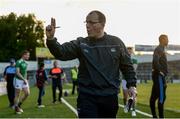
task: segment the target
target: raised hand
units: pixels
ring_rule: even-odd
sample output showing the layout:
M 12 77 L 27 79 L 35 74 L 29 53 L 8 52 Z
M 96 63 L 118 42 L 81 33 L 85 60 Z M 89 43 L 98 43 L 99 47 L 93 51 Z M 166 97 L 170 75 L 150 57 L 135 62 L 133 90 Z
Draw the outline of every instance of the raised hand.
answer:
M 46 28 L 46 35 L 48 40 L 52 40 L 54 37 L 55 32 L 56 22 L 54 18 L 51 18 L 51 25 L 48 25 Z

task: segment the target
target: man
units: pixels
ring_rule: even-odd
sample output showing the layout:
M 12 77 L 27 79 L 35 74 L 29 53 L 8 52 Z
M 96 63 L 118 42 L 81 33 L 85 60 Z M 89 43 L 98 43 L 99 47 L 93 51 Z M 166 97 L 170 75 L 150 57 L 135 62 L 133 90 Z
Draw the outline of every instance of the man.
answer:
M 71 76 L 73 85 L 72 90 L 72 94 L 73 96 L 75 92 L 75 88 L 77 87 L 78 80 L 77 82 L 77 76 L 78 70 L 76 66 L 74 66 L 71 70 Z
M 158 98 L 158 104 L 159 118 L 164 118 L 164 104 L 166 96 L 166 82 L 165 77 L 167 76 L 168 70 L 167 60 L 166 55 L 165 48 L 168 44 L 168 36 L 164 34 L 163 34 L 159 36 L 159 45 L 155 48 L 153 56 L 152 69 L 152 77 L 153 83 L 151 95 L 150 100 L 150 106 L 153 117 L 153 118 L 157 118 L 156 112 L 155 109 L 155 103 Z
M 104 32 L 104 28 L 106 20 L 104 14 L 99 11 L 91 11 L 86 18 L 86 25 L 88 36 L 85 38 L 80 37 L 75 40 L 60 45 L 54 37 L 55 29 L 56 26 L 55 19 L 51 18 L 51 25 L 46 27 L 47 45 L 51 53 L 57 58 L 61 60 L 69 60 L 73 59 L 78 58 L 80 63 L 78 73 L 78 84 L 79 92 L 77 102 L 77 109 L 79 118 L 115 118 L 118 110 L 118 97 L 120 81 L 119 78 L 119 70 L 121 70 L 124 75 L 127 82 L 127 86 L 129 89 L 129 94 L 134 95 L 136 88 L 136 80 L 134 68 L 133 68 L 130 57 L 124 44 L 118 37 L 109 35 Z
M 55 104 L 57 100 L 56 97 L 56 90 L 58 87 L 59 91 L 58 101 L 61 102 L 62 93 L 63 91 L 61 78 L 63 75 L 63 70 L 62 69 L 58 67 L 58 63 L 56 59 L 53 64 L 54 66 L 50 71 L 49 75 L 50 73 L 50 78 L 52 78 L 52 85 L 53 99 L 53 103 Z
M 6 80 L 7 84 L 6 89 L 7 87 L 7 92 L 9 103 L 9 107 L 14 108 L 14 104 L 15 90 L 13 85 L 15 73 L 16 73 L 15 62 L 16 61 L 12 58 L 11 60 L 10 58 L 10 65 L 5 68 L 4 73 L 4 79 Z
M 15 88 L 15 98 L 14 102 L 15 106 L 15 112 L 16 114 L 20 114 L 24 111 L 21 108 L 21 104 L 26 100 L 30 93 L 29 86 L 27 78 L 27 65 L 28 65 L 26 61 L 27 60 L 29 59 L 30 55 L 29 51 L 25 50 L 26 51 L 23 51 L 21 58 L 22 59 L 19 59 L 16 63 L 16 73 L 14 86 Z M 23 97 L 21 94 L 20 96 L 20 94 L 22 90 L 24 93 Z
M 125 79 L 122 79 L 122 84 L 123 96 L 124 108 L 124 112 L 127 113 L 129 109 L 127 108 L 129 108 L 128 105 L 128 88 L 126 86 L 127 83 Z M 130 54 L 131 60 L 133 64 L 133 66 L 136 72 L 137 66 L 137 59 L 133 57 L 133 51 L 132 47 L 127 47 L 128 53 Z M 131 114 L 132 116 L 136 116 L 135 105 L 136 99 L 132 99 L 134 100 L 132 106 L 132 110 Z
M 44 105 L 42 105 L 42 98 L 45 94 L 45 90 L 44 89 L 46 83 L 47 85 L 47 76 L 46 72 L 44 68 L 44 63 L 40 63 L 39 69 L 37 70 L 36 75 L 36 83 L 39 90 L 38 101 L 37 99 L 38 104 L 38 108 L 42 108 L 46 106 Z

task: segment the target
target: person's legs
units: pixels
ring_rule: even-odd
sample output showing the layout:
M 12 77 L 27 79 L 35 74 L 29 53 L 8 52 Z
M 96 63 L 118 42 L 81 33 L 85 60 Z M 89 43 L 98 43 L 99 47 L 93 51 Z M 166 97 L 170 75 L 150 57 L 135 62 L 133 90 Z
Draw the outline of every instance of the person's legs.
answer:
M 8 99 L 9 101 L 9 107 L 13 106 L 14 103 L 12 101 L 12 93 L 10 84 L 7 82 L 7 87 L 6 85 Z
M 159 118 L 164 118 L 164 103 L 158 101 L 158 108 L 159 114 Z
M 75 81 L 71 82 L 73 83 L 72 91 L 72 95 L 74 95 L 75 87 Z
M 128 90 L 126 86 L 127 83 L 126 80 L 125 81 L 123 78 L 122 83 L 123 96 L 124 110 L 125 114 L 126 113 L 128 112 L 127 107 L 128 94 Z
M 78 98 L 77 99 L 77 105 L 78 117 L 81 118 L 98 118 L 98 113 L 97 109 L 96 98 L 94 96 L 86 94 L 79 94 Z
M 136 116 L 136 97 L 133 101 L 132 107 L 132 111 L 131 115 L 134 116 Z
M 124 113 L 127 113 L 128 111 L 127 103 L 128 97 L 128 89 L 123 89 L 123 97 L 124 109 Z
M 44 93 L 44 91 L 43 87 L 38 87 L 39 91 L 38 101 L 37 101 L 39 106 L 40 105 L 42 104 L 42 97 Z
M 52 89 L 53 97 L 53 103 L 57 102 L 56 101 L 56 85 L 53 81 L 52 85 Z
M 157 118 L 157 116 L 155 106 L 156 101 L 159 97 L 159 87 L 158 74 L 159 76 L 158 72 L 152 72 L 152 78 L 153 84 L 151 92 L 150 103 L 151 112 L 153 117 L 153 118 Z
M 16 114 L 20 114 L 24 111 L 20 108 L 19 107 L 18 105 L 20 97 L 20 93 L 22 89 L 22 86 L 23 82 L 21 80 L 17 79 L 14 80 L 15 94 L 14 102 L 15 110 Z
M 156 86 L 154 85 L 156 84 L 153 84 L 151 94 L 150 101 L 150 105 L 151 111 L 153 118 L 157 118 L 157 116 L 155 106 L 156 101 L 158 98 L 158 94 L 156 92 L 158 91 Z
M 100 96 L 97 101 L 98 101 L 98 118 L 116 118 L 116 115 L 119 107 L 118 106 L 118 97 L 117 95 L 113 95 L 111 96 Z
M 14 100 L 15 112 L 16 114 L 20 114 L 24 111 L 18 106 L 20 95 L 21 90 L 19 89 L 15 89 L 15 96 Z
M 7 88 L 7 94 L 9 102 L 9 106 L 12 107 L 13 107 L 14 103 L 15 91 L 13 83 L 13 79 L 12 78 L 8 78 L 7 81 L 6 90 Z
M 75 90 L 77 93 L 78 95 L 78 81 L 76 79 L 75 84 Z
M 23 97 L 22 97 L 20 102 L 23 103 L 27 98 L 30 94 L 29 85 L 27 83 L 25 86 L 25 83 L 22 90 L 24 93 Z
M 159 94 L 160 92 L 159 97 L 158 104 L 159 118 L 164 118 L 164 104 L 166 97 L 166 86 L 165 77 L 164 77 L 160 75 L 159 76 Z
M 15 94 L 15 89 L 12 83 L 11 85 L 11 92 L 10 101 L 12 106 L 14 106 L 14 102 Z
M 59 93 L 58 101 L 61 101 L 62 93 L 63 91 L 62 84 L 60 84 L 58 85 Z
M 127 89 L 123 89 L 123 100 L 124 106 L 126 106 L 128 97 L 128 90 Z
M 15 89 L 15 94 L 14 105 L 17 106 L 18 106 L 20 94 L 21 90 L 19 89 Z
M 125 106 L 127 103 L 128 94 L 128 90 L 126 86 L 127 83 L 126 80 L 123 79 L 122 81 L 122 85 L 123 95 L 123 102 Z

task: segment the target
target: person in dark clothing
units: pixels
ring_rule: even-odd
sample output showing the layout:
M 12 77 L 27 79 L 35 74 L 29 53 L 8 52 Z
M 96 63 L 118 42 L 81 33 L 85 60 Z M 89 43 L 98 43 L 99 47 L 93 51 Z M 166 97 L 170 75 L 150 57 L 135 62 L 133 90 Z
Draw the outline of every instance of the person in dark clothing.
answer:
M 168 44 L 168 36 L 163 34 L 159 36 L 159 45 L 155 48 L 153 56 L 152 69 L 152 77 L 153 83 L 151 95 L 150 100 L 150 106 L 153 117 L 153 118 L 157 118 L 156 112 L 155 109 L 155 103 L 158 98 L 158 104 L 159 118 L 164 118 L 164 104 L 166 97 L 166 86 L 167 88 L 165 77 L 167 76 L 168 70 L 167 60 L 166 55 L 165 48 Z
M 46 106 L 42 105 L 42 96 L 44 96 L 45 92 L 44 87 L 46 83 L 47 85 L 47 76 L 46 72 L 44 68 L 44 63 L 41 63 L 38 70 L 37 69 L 36 76 L 36 84 L 39 90 L 38 101 L 37 99 L 38 105 L 39 108 L 44 107 Z
M 56 97 L 56 91 L 57 87 L 59 90 L 59 94 L 58 101 L 61 102 L 62 92 L 63 91 L 61 78 L 63 74 L 63 70 L 62 69 L 58 67 L 58 62 L 55 60 L 53 64 L 54 64 L 54 67 L 51 69 L 49 75 L 50 73 L 50 78 L 52 78 L 52 85 L 53 99 L 53 103 L 55 104 L 57 100 Z
M 6 80 L 7 84 L 6 89 L 7 87 L 7 92 L 8 98 L 10 105 L 9 103 L 9 107 L 13 108 L 14 107 L 14 103 L 15 91 L 14 85 L 13 85 L 15 73 L 16 73 L 15 62 L 15 60 L 14 59 L 10 59 L 10 65 L 5 68 L 4 72 L 3 76 L 4 74 L 4 79 Z
M 135 95 L 136 91 L 136 78 L 134 69 L 131 60 L 130 56 L 127 51 L 126 47 L 122 41 L 118 37 L 106 34 L 104 31 L 104 28 L 106 20 L 104 14 L 99 11 L 95 10 L 90 12 L 87 16 L 85 21 L 87 30 L 88 36 L 84 38 L 80 37 L 73 41 L 67 42 L 61 45 L 57 41 L 57 40 L 54 36 L 56 25 L 55 19 L 51 17 L 51 25 L 46 26 L 46 31 L 47 41 L 46 43 L 51 53 L 58 59 L 66 61 L 67 60 L 71 60 L 77 58 L 79 59 L 80 64 L 78 68 L 78 90 L 77 109 L 79 118 L 115 118 L 118 110 L 118 97 L 120 82 L 119 75 L 121 70 L 124 76 L 127 81 L 127 86 L 129 90 L 129 95 Z

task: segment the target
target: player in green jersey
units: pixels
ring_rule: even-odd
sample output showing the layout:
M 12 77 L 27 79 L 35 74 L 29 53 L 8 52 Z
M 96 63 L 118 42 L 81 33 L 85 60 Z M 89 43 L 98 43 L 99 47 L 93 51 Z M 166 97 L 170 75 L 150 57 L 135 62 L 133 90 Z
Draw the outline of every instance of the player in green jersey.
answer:
M 21 114 L 23 111 L 20 107 L 22 103 L 26 100 L 30 93 L 29 86 L 27 79 L 27 65 L 28 65 L 26 61 L 27 60 L 28 60 L 30 55 L 29 51 L 25 50 L 22 54 L 21 60 L 20 58 L 16 63 L 16 74 L 14 82 L 15 92 L 15 98 L 14 102 L 15 106 L 15 113 L 17 114 Z M 23 96 L 21 95 L 20 94 L 22 90 L 24 94 Z

